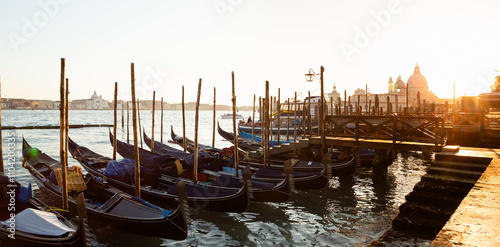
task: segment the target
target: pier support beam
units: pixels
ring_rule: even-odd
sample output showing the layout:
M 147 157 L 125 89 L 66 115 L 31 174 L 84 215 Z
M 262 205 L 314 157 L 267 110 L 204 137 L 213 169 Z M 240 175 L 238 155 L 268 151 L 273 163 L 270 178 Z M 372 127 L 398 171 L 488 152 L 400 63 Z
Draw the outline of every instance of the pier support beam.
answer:
M 314 160 L 314 154 L 311 146 L 306 146 L 308 147 L 300 148 L 298 151 L 298 159 L 303 160 Z
M 376 149 L 375 152 L 375 157 L 373 161 L 373 173 L 376 175 L 386 175 L 388 170 L 388 166 L 392 164 L 392 159 L 389 159 L 388 150 L 384 149 Z

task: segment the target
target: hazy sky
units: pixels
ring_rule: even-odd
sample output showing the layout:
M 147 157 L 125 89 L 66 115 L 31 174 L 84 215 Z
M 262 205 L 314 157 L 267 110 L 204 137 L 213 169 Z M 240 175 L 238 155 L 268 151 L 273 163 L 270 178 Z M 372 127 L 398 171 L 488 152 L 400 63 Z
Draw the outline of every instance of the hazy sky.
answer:
M 252 105 L 253 94 L 264 95 L 265 80 L 270 80 L 271 94 L 276 96 L 280 87 L 282 100 L 297 91 L 302 99 L 309 90 L 319 95 L 319 82 L 305 82 L 304 75 L 311 67 L 318 74 L 322 64 L 325 68 L 325 88 L 330 92 L 335 82 L 339 91 L 347 90 L 349 95 L 368 84 L 371 93 L 386 93 L 388 77 L 397 78 L 400 73 L 405 83 L 412 74 L 417 61 L 430 86 L 438 96 L 451 98 L 453 94 L 453 82 L 457 84 L 457 95 L 474 95 L 488 91 L 500 66 L 500 0 L 468 1 L 378 0 L 315 0 L 309 1 L 273 0 L 95 1 L 42 0 L 38 1 L 12 1 L 0 0 L 0 73 L 2 84 L 2 97 L 15 97 L 57 100 L 59 96 L 60 58 L 66 58 L 66 74 L 70 81 L 70 100 L 90 97 L 95 90 L 107 100 L 112 100 L 115 80 L 119 83 L 120 99 L 130 99 L 130 63 L 135 63 L 136 71 L 137 96 L 142 99 L 151 99 L 153 90 L 168 103 L 181 102 L 181 85 L 186 86 L 186 102 L 195 101 L 198 79 L 202 78 L 202 103 L 213 103 L 213 88 L 217 87 L 217 99 L 220 104 L 230 104 L 231 84 L 231 71 L 235 71 L 237 105 Z

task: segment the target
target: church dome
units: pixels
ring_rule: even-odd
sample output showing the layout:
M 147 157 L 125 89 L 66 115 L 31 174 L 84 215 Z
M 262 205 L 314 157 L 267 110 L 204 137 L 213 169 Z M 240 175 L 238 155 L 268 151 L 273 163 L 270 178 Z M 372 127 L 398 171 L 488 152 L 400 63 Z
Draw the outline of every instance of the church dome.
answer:
M 415 70 L 414 73 L 408 80 L 407 85 L 412 88 L 428 88 L 428 83 L 426 78 L 421 74 L 418 64 L 415 66 Z
M 95 99 L 100 97 L 96 94 L 96 91 L 94 91 L 93 96 L 92 94 L 91 99 Z
M 405 89 L 406 87 L 406 86 L 404 82 L 401 77 L 401 75 L 399 75 L 399 78 L 398 76 L 397 80 L 394 85 L 394 89 Z

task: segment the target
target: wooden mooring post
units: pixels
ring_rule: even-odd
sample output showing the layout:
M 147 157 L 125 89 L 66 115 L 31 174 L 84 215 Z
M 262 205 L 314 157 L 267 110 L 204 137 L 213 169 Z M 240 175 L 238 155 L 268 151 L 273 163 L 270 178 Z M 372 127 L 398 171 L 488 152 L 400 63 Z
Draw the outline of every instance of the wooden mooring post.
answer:
M 128 101 L 126 102 L 127 106 L 127 142 L 129 145 L 129 139 L 130 141 L 129 134 L 129 103 Z
M 213 100 L 213 121 L 212 138 L 212 147 L 215 147 L 215 132 L 216 116 L 216 89 L 214 86 L 213 91 L 214 95 Z
M 140 187 L 141 183 L 140 178 L 140 164 L 139 155 L 138 134 L 137 111 L 138 111 L 137 106 L 135 90 L 135 74 L 134 63 L 131 63 L 131 84 L 132 106 L 133 125 L 134 145 L 134 152 L 135 174 L 135 195 L 140 198 L 141 196 L 141 191 Z
M 200 97 L 201 93 L 202 79 L 200 78 L 199 80 L 198 87 L 195 117 L 195 127 L 194 152 L 194 181 L 197 182 L 198 180 L 198 165 L 199 161 L 198 152 L 199 154 L 198 146 L 198 142 L 199 114 Z
M 113 136 L 114 134 L 113 143 L 113 160 L 116 160 L 117 146 L 117 104 L 118 88 L 118 84 L 119 83 L 115 82 L 114 101 L 114 119 Z
M 155 124 L 155 91 L 153 91 L 152 111 L 152 129 L 151 146 L 151 150 L 154 154 L 154 142 Z M 141 143 L 142 145 L 142 140 Z
M 312 92 L 308 91 L 308 118 L 307 122 L 308 120 L 308 125 L 309 137 L 313 136 L 312 135 L 312 116 L 311 109 L 312 111 L 311 106 L 311 93 Z
M 264 155 L 264 167 L 268 167 L 270 166 L 269 162 L 270 158 L 269 141 L 269 81 L 266 81 L 265 95 L 264 100 L 264 113 L 265 125 L 263 126 L 264 130 L 264 134 L 263 136 L 265 140 L 264 143 L 265 148 Z
M 138 119 L 139 133 L 139 137 L 141 148 L 143 148 L 142 133 L 141 135 L 142 131 L 141 125 L 140 108 L 140 101 L 138 97 L 137 99 L 137 115 Z
M 281 127 L 280 129 L 281 124 L 280 113 L 281 109 L 280 100 L 280 88 L 278 88 L 278 94 L 277 107 L 277 116 L 278 128 L 277 141 L 278 145 L 280 145 L 280 141 Z
M 297 150 L 296 146 L 297 138 L 297 103 L 297 92 L 295 92 L 294 103 L 294 132 L 293 153 L 293 157 L 296 158 L 297 156 Z
M 255 120 L 255 104 L 256 96 L 254 93 L 253 102 L 253 106 L 252 121 L 252 143 L 254 140 L 254 136 Z
M 122 116 L 122 132 L 124 128 L 124 109 L 125 107 L 122 102 L 121 106 L 122 104 L 122 112 L 121 110 Z
M 160 119 L 161 124 L 160 139 L 161 137 L 160 142 L 163 143 L 163 97 L 161 97 L 161 121 Z
M 234 72 L 233 70 L 231 74 L 232 84 L 232 100 L 233 124 L 234 144 L 234 156 L 235 176 L 239 178 L 239 171 L 238 173 L 239 163 L 238 134 L 237 130 L 236 117 L 236 102 L 235 83 Z
M 62 201 L 64 211 L 69 209 L 68 201 L 67 178 L 67 168 L 66 137 L 67 133 L 66 132 L 66 101 L 67 93 L 65 85 L 65 58 L 61 58 L 61 65 L 60 88 L 60 160 L 62 176 Z
M 0 174 L 3 174 L 4 172 L 3 154 L 3 151 L 2 144 L 3 146 L 2 137 L 1 129 L 2 131 L 1 124 L 1 77 L 0 79 Z
M 187 149 L 187 145 L 186 140 L 187 140 L 186 135 L 185 112 L 184 91 L 184 86 L 182 86 L 182 113 L 183 131 L 183 149 L 185 153 Z
M 289 130 L 290 122 L 290 118 L 288 115 L 287 120 L 287 141 L 289 141 Z M 288 98 L 287 103 L 287 110 L 289 113 L 290 109 L 290 98 Z

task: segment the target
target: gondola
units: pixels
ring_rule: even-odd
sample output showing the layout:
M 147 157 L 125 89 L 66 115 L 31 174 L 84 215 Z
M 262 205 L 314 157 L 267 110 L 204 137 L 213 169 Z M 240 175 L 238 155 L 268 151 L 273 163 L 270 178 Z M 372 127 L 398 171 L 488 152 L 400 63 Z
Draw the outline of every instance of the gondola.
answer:
M 84 179 L 85 187 L 85 206 L 90 217 L 122 230 L 144 235 L 171 239 L 176 240 L 184 240 L 187 236 L 187 220 L 186 199 L 184 184 L 179 182 L 177 186 L 179 201 L 177 208 L 172 211 L 168 211 L 158 207 L 140 198 L 133 197 L 114 188 L 109 186 L 90 174 L 87 174 Z M 55 184 L 51 178 L 51 173 L 61 167 L 60 163 L 38 149 L 30 146 L 23 137 L 23 152 L 24 162 L 23 166 L 28 170 L 37 183 L 40 189 L 54 196 L 62 199 L 61 189 Z M 68 198 L 70 209 L 74 209 L 76 205 L 76 199 L 74 192 L 70 192 Z
M 290 195 L 289 178 L 287 176 L 276 183 L 266 183 L 254 181 L 250 181 L 252 199 L 250 200 L 264 202 L 284 202 L 288 200 Z M 229 189 L 234 190 L 240 189 L 243 184 L 243 180 L 226 173 L 219 173 L 217 169 L 212 169 L 204 165 L 200 170 L 200 178 L 207 180 L 198 183 L 205 188 L 218 190 L 222 189 L 227 190 Z M 166 157 L 173 157 L 173 159 L 183 159 L 188 162 L 194 160 L 193 155 L 179 150 L 171 150 L 171 152 L 167 152 L 165 148 L 161 149 L 161 146 L 169 147 L 158 142 L 158 148 L 165 152 L 164 154 L 154 153 L 140 148 L 140 154 L 141 160 L 165 160 Z M 117 140 L 117 149 L 120 154 L 126 158 L 131 156 L 133 146 Z M 199 158 L 200 163 L 206 162 L 207 154 Z M 148 138 L 145 142 L 151 144 L 151 140 L 144 132 L 144 138 Z M 182 169 L 188 169 L 189 164 L 186 164 Z M 113 142 L 113 137 L 110 132 L 110 141 Z M 165 179 L 166 176 L 162 176 L 161 180 Z M 241 174 L 245 174 L 243 170 Z
M 327 169 L 323 169 L 319 171 L 293 171 L 293 183 L 295 188 L 300 189 L 318 189 L 323 188 L 327 184 L 330 177 Z M 283 179 L 283 174 L 284 166 L 281 166 L 279 170 L 282 173 L 275 174 L 275 171 L 269 171 L 269 175 L 263 168 L 259 173 L 253 175 L 252 178 L 254 180 L 264 182 L 275 183 L 279 182 L 279 179 Z M 173 140 L 182 140 L 183 138 L 177 136 L 174 132 L 172 127 L 171 135 Z M 231 170 L 231 167 L 224 166 L 223 169 Z M 245 167 L 245 162 L 240 162 L 242 168 Z M 255 163 L 248 163 L 249 166 L 253 166 Z M 262 164 L 260 164 L 258 168 L 262 168 Z M 155 151 L 156 149 L 156 143 L 155 145 Z
M 189 183 L 189 180 L 185 180 L 190 205 L 197 208 L 225 212 L 241 212 L 246 211 L 249 202 L 247 185 L 243 184 L 237 189 L 215 189 Z M 175 159 L 165 159 L 161 160 L 157 157 L 146 157 L 148 151 L 140 149 L 140 154 L 141 174 L 145 174 L 147 167 L 156 177 L 147 181 L 141 182 L 141 193 L 144 199 L 162 205 L 175 203 L 175 186 L 172 186 L 180 179 L 164 175 L 160 175 L 160 170 L 154 168 L 162 163 L 175 161 Z M 106 178 L 108 183 L 114 187 L 127 193 L 133 194 L 135 189 L 130 180 L 126 180 L 122 178 L 114 178 L 104 175 L 107 165 L 114 160 L 100 155 L 85 147 L 81 146 L 69 139 L 69 151 L 78 162 L 90 173 L 96 176 Z M 121 152 L 120 146 L 129 144 L 118 142 L 118 150 L 121 155 L 126 158 L 133 158 L 133 148 L 127 150 L 128 154 Z
M 183 146 L 184 141 L 183 137 L 179 136 L 176 135 L 173 130 L 173 126 L 171 124 L 171 138 L 174 143 L 177 144 L 181 146 Z M 221 151 L 213 148 L 213 147 L 206 145 L 205 145 L 198 143 L 198 148 L 199 150 L 203 150 L 209 152 L 216 152 Z M 194 141 L 190 140 L 191 139 L 186 138 L 186 147 L 189 152 L 193 152 L 194 151 L 193 146 L 194 148 Z
M 14 183 L 10 182 L 8 177 L 0 174 L 0 191 L 4 192 L 0 201 L 0 220 L 7 224 L 0 223 L 0 246 L 31 246 L 35 247 L 44 246 L 66 246 L 71 247 L 90 246 L 87 236 L 87 217 L 84 204 L 83 194 L 80 194 L 77 199 L 78 225 L 76 227 L 68 220 L 41 201 L 35 198 L 31 197 L 31 186 L 28 188 L 23 187 L 14 180 Z M 11 198 L 15 198 L 15 204 L 10 203 Z M 23 190 L 28 193 L 19 192 Z M 11 217 L 12 213 L 16 217 Z
M 256 151 L 260 149 L 261 149 L 261 144 L 256 142 L 252 142 L 247 140 L 245 140 L 242 138 L 238 138 L 238 147 L 246 151 Z M 234 134 L 223 130 L 220 126 L 218 122 L 217 124 L 217 130 L 219 134 L 220 135 L 225 139 L 231 142 L 232 143 L 234 143 Z

